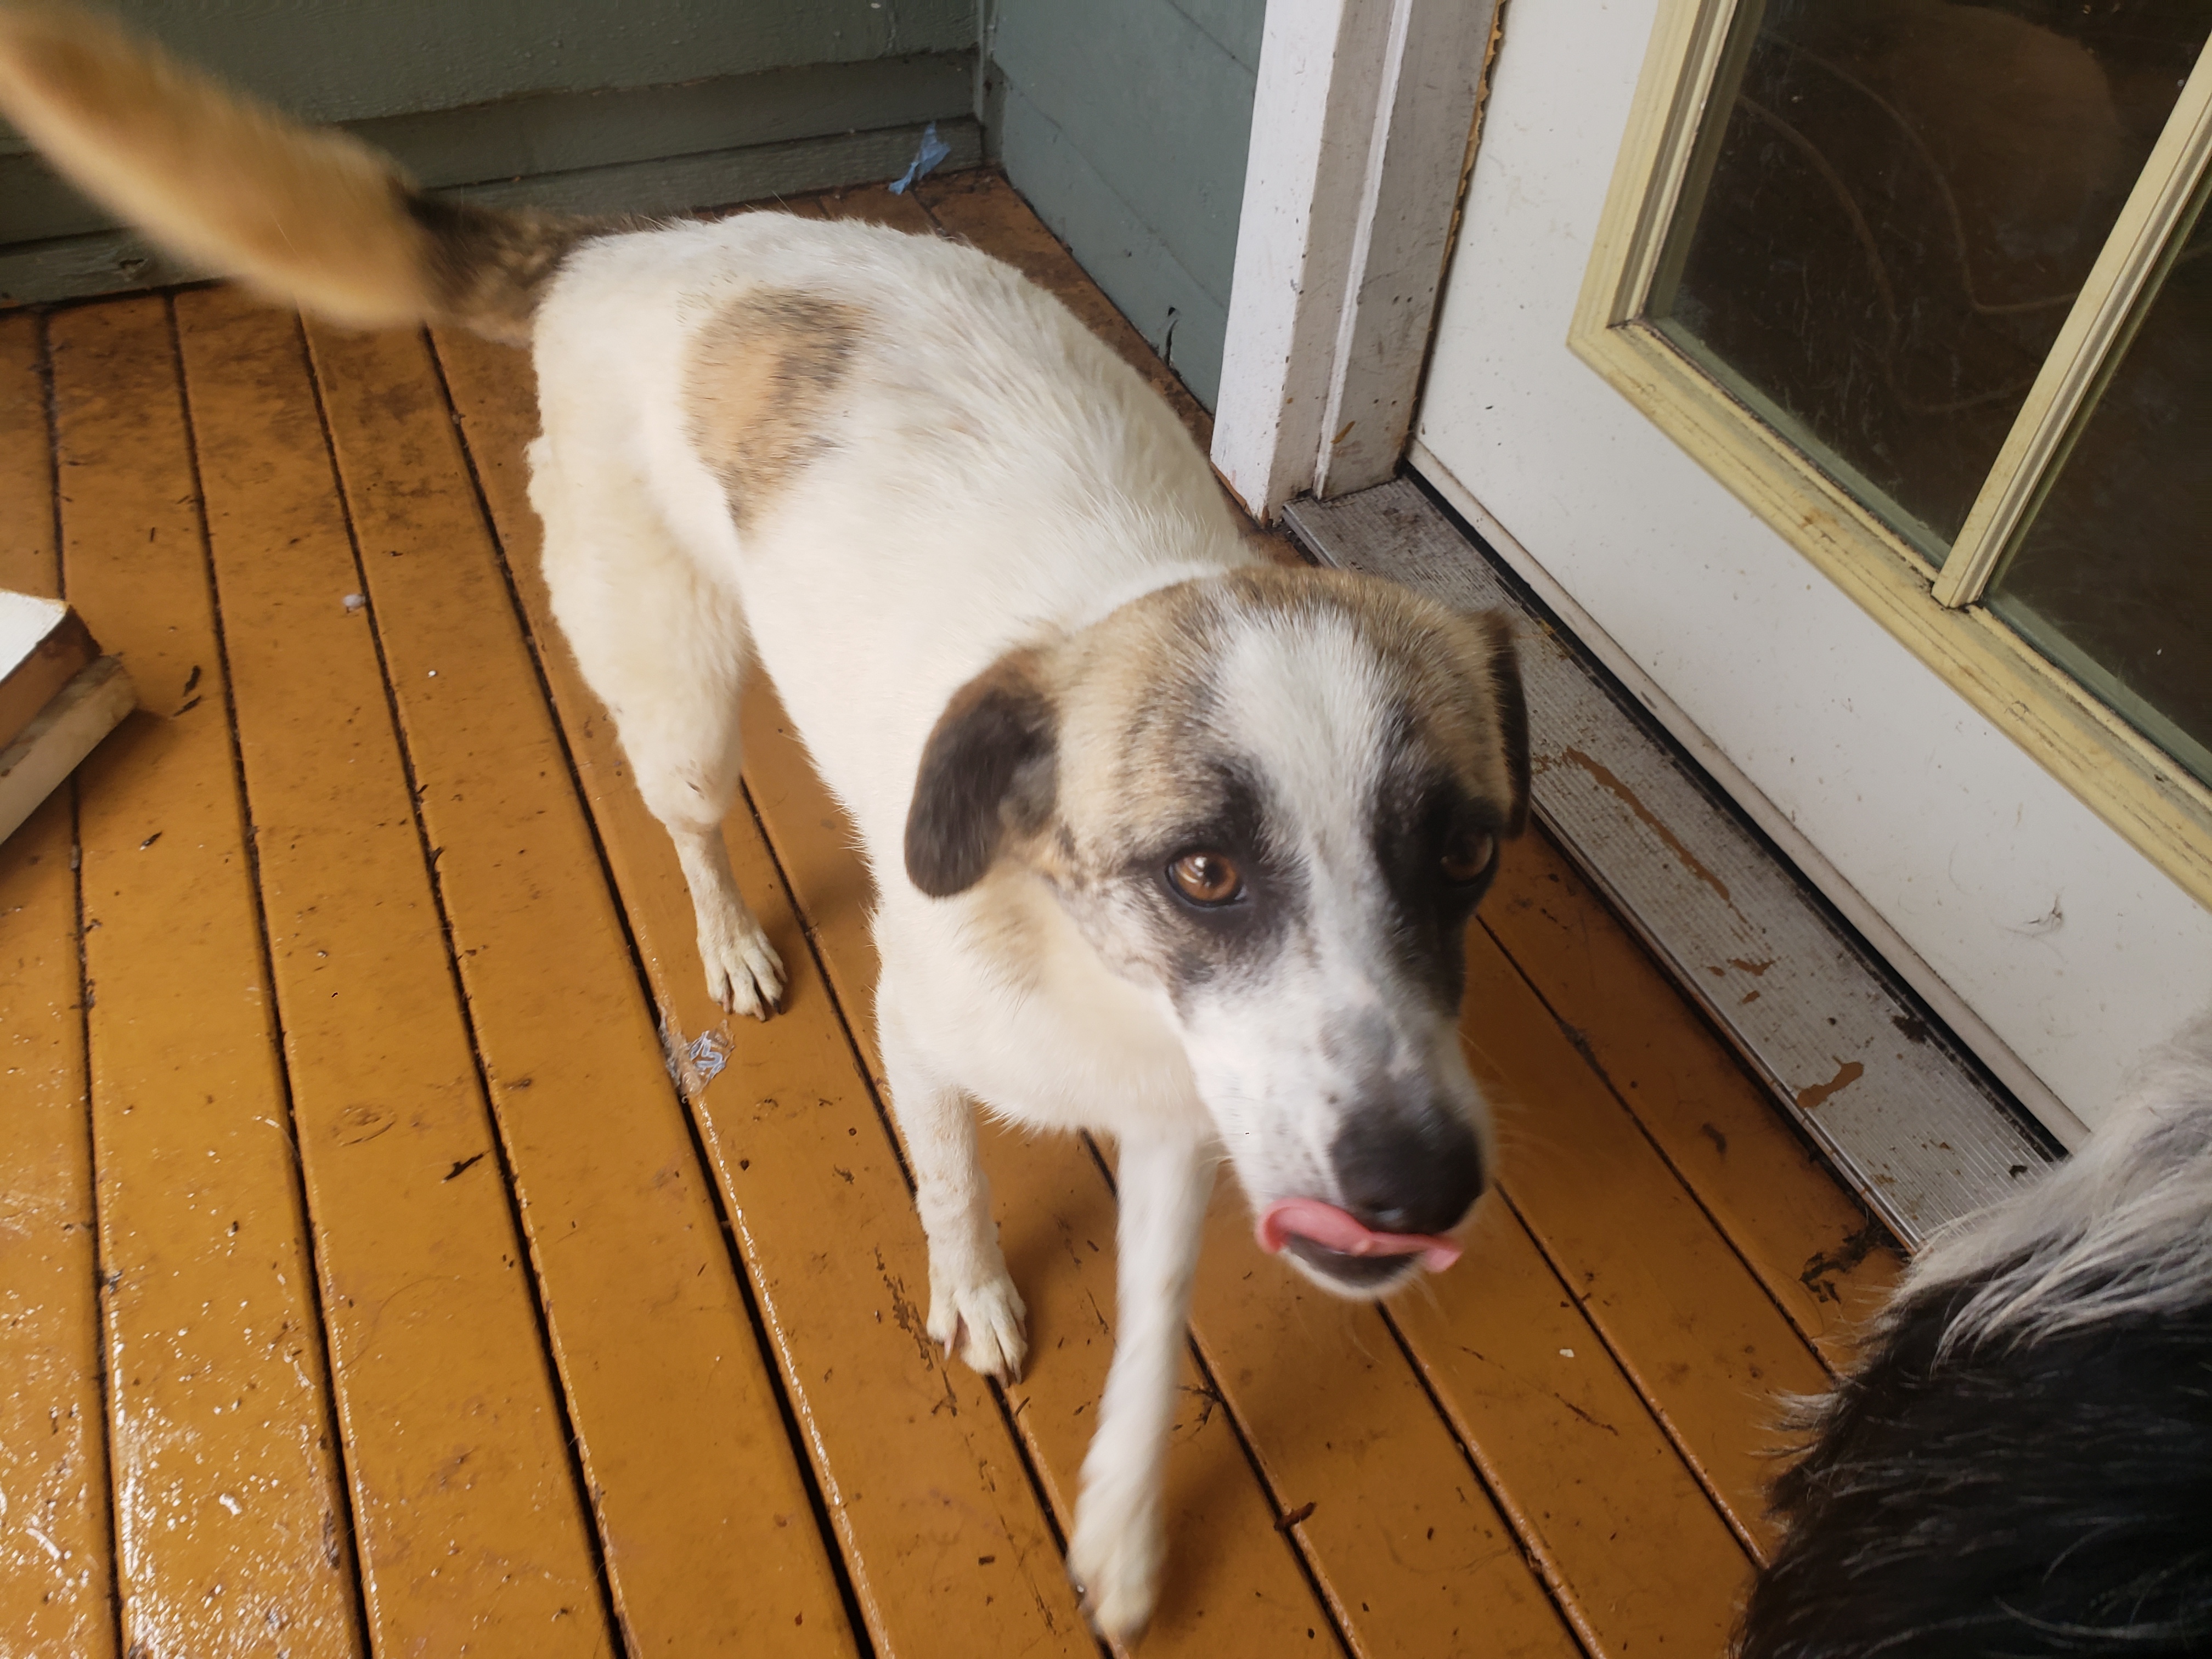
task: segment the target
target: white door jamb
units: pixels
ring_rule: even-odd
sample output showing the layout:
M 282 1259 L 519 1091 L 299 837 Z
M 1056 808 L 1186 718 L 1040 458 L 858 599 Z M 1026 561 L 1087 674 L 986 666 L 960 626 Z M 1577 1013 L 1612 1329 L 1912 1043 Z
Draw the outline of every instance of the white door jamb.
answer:
M 1212 449 L 1213 464 L 1255 517 L 1268 520 L 1296 494 L 1340 495 L 1391 477 L 1405 447 L 1472 143 L 1478 97 L 1498 12 L 1493 0 L 1270 0 L 1263 37 Z

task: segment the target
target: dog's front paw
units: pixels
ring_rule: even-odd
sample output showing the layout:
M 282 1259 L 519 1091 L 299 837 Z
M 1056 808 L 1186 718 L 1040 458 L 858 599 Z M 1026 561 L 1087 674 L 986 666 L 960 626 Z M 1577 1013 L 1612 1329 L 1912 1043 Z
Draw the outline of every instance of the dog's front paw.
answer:
M 1123 1644 L 1133 1643 L 1144 1631 L 1154 1610 L 1164 1553 L 1163 1535 L 1155 1506 L 1131 1494 L 1120 1494 L 1110 1488 L 1086 1490 L 1078 1505 L 1075 1532 L 1069 1548 L 1068 1569 L 1086 1616 L 1099 1634 Z
M 960 1285 L 932 1266 L 932 1306 L 927 1326 L 930 1337 L 976 1372 L 1007 1383 L 1018 1379 L 1026 1354 L 1025 1305 L 1001 1264 L 995 1277 Z
M 764 1019 L 780 1004 L 786 980 L 781 960 L 755 919 L 749 915 L 738 915 L 714 932 L 724 937 L 709 939 L 703 932 L 700 943 L 709 993 L 726 1012 Z

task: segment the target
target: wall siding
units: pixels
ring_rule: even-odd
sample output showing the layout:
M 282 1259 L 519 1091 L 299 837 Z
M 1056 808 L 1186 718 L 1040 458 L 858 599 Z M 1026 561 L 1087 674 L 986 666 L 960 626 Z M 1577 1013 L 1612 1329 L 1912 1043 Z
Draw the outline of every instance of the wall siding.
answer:
M 1012 182 L 1209 409 L 1217 397 L 1265 0 L 1000 0 L 986 21 L 992 139 Z
M 594 211 L 665 212 L 878 179 L 902 172 L 930 120 L 955 149 L 945 166 L 973 165 L 981 156 L 981 132 L 973 118 L 975 15 L 971 0 L 754 0 L 735 6 L 697 6 L 674 0 L 545 0 L 482 7 L 346 0 L 125 1 L 115 9 L 149 28 L 179 55 L 307 119 L 343 125 L 397 155 L 424 184 L 473 196 Z M 187 276 L 52 175 L 17 136 L 0 126 L 0 299 L 52 301 Z
M 320 122 L 343 122 L 455 107 L 539 93 L 665 86 L 775 69 L 968 51 L 975 40 L 975 0 L 748 0 L 709 5 L 690 0 L 483 0 L 461 6 L 447 0 L 109 0 L 108 10 L 154 33 L 169 47 L 289 110 Z
M 985 140 L 1046 222 L 1210 409 L 1218 386 L 1266 0 L 759 0 L 710 7 L 681 0 L 511 0 L 458 8 L 441 0 L 110 0 L 179 53 L 306 119 L 343 125 L 398 156 L 426 185 L 486 199 L 654 213 L 872 180 L 902 171 L 928 121 L 954 146 L 948 169 L 981 160 Z M 58 300 L 189 276 L 55 179 L 16 137 L 0 126 L 0 301 Z M 989 33 L 989 55 L 978 72 L 978 21 Z

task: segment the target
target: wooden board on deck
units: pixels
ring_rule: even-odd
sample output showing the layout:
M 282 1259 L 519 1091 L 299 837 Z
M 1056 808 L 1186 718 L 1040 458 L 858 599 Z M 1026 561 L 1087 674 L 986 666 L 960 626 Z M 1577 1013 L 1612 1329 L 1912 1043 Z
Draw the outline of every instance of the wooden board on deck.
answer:
M 224 1658 L 258 1651 L 280 1630 L 300 1656 L 363 1653 L 319 1315 L 233 748 L 227 670 L 206 564 L 191 449 L 179 395 L 168 301 L 158 295 L 61 312 L 49 321 L 65 592 L 103 642 L 129 662 L 143 704 L 77 773 L 84 965 L 104 1299 L 108 1418 L 124 1646 Z
M 1904 1267 L 1886 1231 L 1837 1182 L 1680 992 L 1580 878 L 1546 835 L 1537 830 L 1513 848 L 1480 914 L 1483 927 L 1522 970 L 1562 1029 L 1587 1048 L 1590 1060 L 1700 1201 L 1711 1210 L 1771 1295 L 1832 1367 L 1848 1362 L 1862 1324 L 1877 1310 Z
M 567 1431 L 497 1152 L 389 709 L 373 616 L 343 602 L 361 584 L 296 319 L 223 289 L 178 295 L 179 346 L 203 483 L 270 959 L 324 1298 L 370 1630 L 379 1651 L 462 1651 L 502 1627 L 533 1630 L 546 1656 L 605 1653 L 611 1641 L 587 1522 L 566 1445 Z
M 106 1659 L 118 1652 L 108 1470 L 102 1414 L 95 1226 L 79 947 L 74 790 L 64 785 L 0 847 L 0 1640 L 25 1651 Z M 44 347 L 38 318 L 0 317 L 0 586 L 58 596 L 61 574 L 55 530 L 52 447 L 43 378 Z

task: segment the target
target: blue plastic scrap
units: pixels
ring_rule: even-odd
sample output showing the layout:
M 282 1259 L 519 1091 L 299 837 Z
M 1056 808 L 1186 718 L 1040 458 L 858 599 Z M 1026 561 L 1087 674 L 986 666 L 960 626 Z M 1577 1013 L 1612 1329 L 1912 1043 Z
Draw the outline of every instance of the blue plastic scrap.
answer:
M 892 194 L 903 193 L 950 155 L 951 146 L 939 138 L 934 121 L 927 125 L 915 155 L 904 175 L 888 186 Z
M 726 1066 L 730 1052 L 728 1044 L 716 1033 L 711 1030 L 700 1035 L 686 1049 L 684 1057 L 696 1070 L 699 1085 L 708 1083 Z

